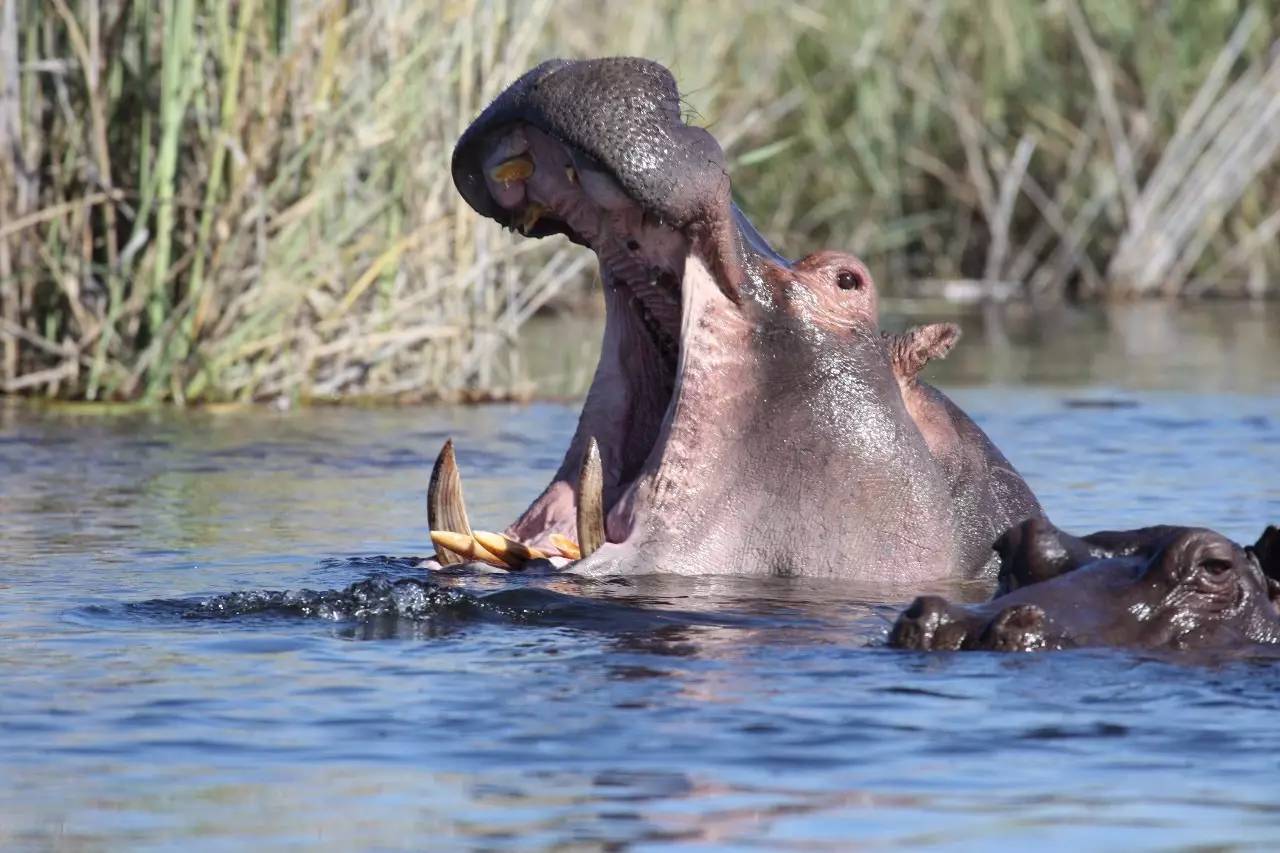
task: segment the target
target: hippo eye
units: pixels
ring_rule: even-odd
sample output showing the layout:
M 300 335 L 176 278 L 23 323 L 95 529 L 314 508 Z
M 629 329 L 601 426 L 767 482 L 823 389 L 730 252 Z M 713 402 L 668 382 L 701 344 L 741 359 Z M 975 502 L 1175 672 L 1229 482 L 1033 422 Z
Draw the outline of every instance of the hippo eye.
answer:
M 1206 558 L 1200 561 L 1199 566 L 1201 570 L 1212 576 L 1221 576 L 1231 571 L 1233 567 L 1232 562 L 1228 560 L 1212 558 Z
M 841 270 L 837 275 L 836 280 L 838 287 L 843 290 L 860 290 L 865 284 L 864 278 L 860 273 L 850 270 Z

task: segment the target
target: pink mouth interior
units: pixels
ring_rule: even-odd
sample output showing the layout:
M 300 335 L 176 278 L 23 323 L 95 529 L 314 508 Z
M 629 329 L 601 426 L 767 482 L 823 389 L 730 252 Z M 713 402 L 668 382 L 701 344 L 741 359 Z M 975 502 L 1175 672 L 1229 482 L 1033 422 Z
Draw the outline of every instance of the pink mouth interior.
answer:
M 540 220 L 556 220 L 573 239 L 590 247 L 598 256 L 608 315 L 601 359 L 584 407 L 578 438 L 594 436 L 600 446 L 604 471 L 604 494 L 609 541 L 624 541 L 632 532 L 634 487 L 644 471 L 657 465 L 664 423 L 672 406 L 682 343 L 682 283 L 690 242 L 679 230 L 662 223 L 627 196 L 607 171 L 532 126 L 511 127 L 492 144 L 484 169 L 491 196 L 519 222 L 527 222 L 530 207 L 541 206 Z M 553 487 L 511 530 L 525 541 L 540 541 L 553 531 L 572 535 L 573 495 Z M 491 177 L 500 163 L 522 155 L 533 160 L 533 173 L 524 179 L 504 183 Z

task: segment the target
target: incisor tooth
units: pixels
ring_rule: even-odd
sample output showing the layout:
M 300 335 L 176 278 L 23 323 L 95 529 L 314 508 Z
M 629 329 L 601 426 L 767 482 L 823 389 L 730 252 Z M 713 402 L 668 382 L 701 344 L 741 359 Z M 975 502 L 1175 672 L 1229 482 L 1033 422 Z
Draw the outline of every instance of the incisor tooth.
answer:
M 494 180 L 508 185 L 515 182 L 525 180 L 533 175 L 535 168 L 532 160 L 528 155 L 522 154 L 507 159 L 492 169 L 490 175 Z
M 528 560 L 545 558 L 547 555 L 539 550 L 525 545 L 500 534 L 484 531 L 475 531 L 472 536 L 481 547 L 514 569 L 520 569 Z
M 508 564 L 503 560 L 495 556 L 477 542 L 472 535 L 450 531 L 432 530 L 430 536 L 437 549 L 438 557 L 440 552 L 446 550 L 461 557 L 457 562 L 464 562 L 470 560 L 481 561 L 500 568 L 509 568 Z
M 578 543 L 582 557 L 588 557 L 605 542 L 605 525 L 603 499 L 603 474 L 600 453 L 596 439 L 592 437 L 584 454 L 576 490 L 576 497 Z
M 578 544 L 568 537 L 558 533 L 552 533 L 549 537 L 551 544 L 559 550 L 563 556 L 571 560 L 575 560 L 580 559 L 582 555 Z
M 451 437 L 445 443 L 436 460 L 431 477 L 427 496 L 428 528 L 433 531 L 452 531 L 463 535 L 470 541 L 471 529 L 465 507 L 460 476 L 457 466 Z M 443 565 L 456 565 L 465 561 L 461 554 L 453 552 L 446 546 L 442 547 L 437 543 L 437 560 Z

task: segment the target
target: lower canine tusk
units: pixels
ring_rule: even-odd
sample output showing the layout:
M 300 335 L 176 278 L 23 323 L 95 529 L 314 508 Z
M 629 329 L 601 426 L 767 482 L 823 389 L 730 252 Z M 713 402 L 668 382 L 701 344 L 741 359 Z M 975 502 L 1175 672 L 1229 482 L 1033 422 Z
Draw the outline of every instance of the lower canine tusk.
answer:
M 472 533 L 465 506 L 460 475 L 457 467 L 452 440 L 448 438 L 437 458 L 432 473 L 427 496 L 428 528 L 432 531 L 450 531 L 464 535 L 469 541 Z M 466 557 L 437 542 L 437 560 L 442 565 L 455 565 L 466 561 Z
M 605 525 L 603 499 L 603 474 L 600 453 L 596 439 L 592 437 L 584 454 L 576 491 L 578 543 L 582 557 L 588 557 L 605 542 Z

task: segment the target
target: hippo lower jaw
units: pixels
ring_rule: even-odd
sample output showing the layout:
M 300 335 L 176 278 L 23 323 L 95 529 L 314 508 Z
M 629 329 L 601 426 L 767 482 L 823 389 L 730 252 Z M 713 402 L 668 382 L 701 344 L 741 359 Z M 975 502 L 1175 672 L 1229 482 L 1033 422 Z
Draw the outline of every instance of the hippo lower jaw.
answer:
M 661 414 L 657 429 L 635 474 L 605 467 L 604 483 L 614 485 L 603 493 L 606 540 L 602 547 L 574 565 L 575 573 L 607 574 L 642 564 L 669 571 L 704 573 L 717 571 L 720 557 L 731 555 L 736 548 L 737 532 L 720 538 L 706 512 L 713 501 L 688 499 L 709 479 L 724 476 L 730 467 L 729 455 L 734 447 L 731 425 L 742 422 L 736 411 L 738 399 L 733 390 L 746 380 L 746 341 L 751 331 L 725 295 L 725 288 L 697 253 L 688 254 L 679 287 L 681 297 L 676 357 L 661 410 L 650 410 L 647 415 Z M 645 442 L 629 435 L 630 450 L 638 455 Z M 603 432 L 595 436 L 603 451 L 612 436 Z

